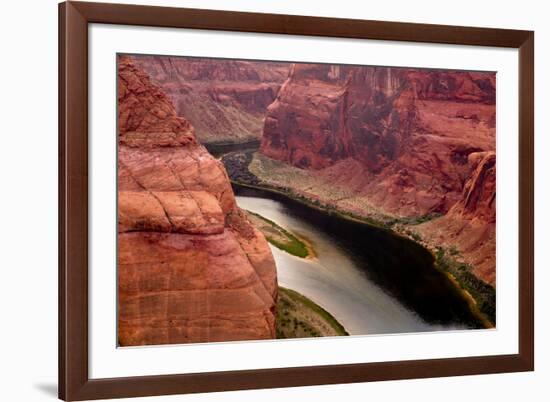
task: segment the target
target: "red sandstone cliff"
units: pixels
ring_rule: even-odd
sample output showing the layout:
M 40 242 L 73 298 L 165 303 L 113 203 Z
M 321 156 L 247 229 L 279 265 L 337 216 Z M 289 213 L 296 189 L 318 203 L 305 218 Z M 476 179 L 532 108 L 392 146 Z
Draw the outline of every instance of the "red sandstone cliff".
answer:
M 289 76 L 267 114 L 261 148 L 263 154 L 301 168 L 320 170 L 348 159 L 358 161 L 367 180 L 356 190 L 366 196 L 385 213 L 410 216 L 434 212 L 446 212 L 459 198 L 468 173 L 467 156 L 473 152 L 494 150 L 495 134 L 494 77 L 489 73 L 485 79 L 463 72 L 448 73 L 390 68 L 310 65 L 294 65 Z
M 468 159 L 471 172 L 464 186 L 460 200 L 441 218 L 420 225 L 417 229 L 423 237 L 432 243 L 456 247 L 473 267 L 476 275 L 492 285 L 496 283 L 495 259 L 496 247 L 496 158 L 495 152 L 480 152 L 471 154 Z
M 381 214 L 399 217 L 411 217 L 434 213 L 447 214 L 444 218 L 434 220 L 432 224 L 444 236 L 456 239 L 456 244 L 485 280 L 494 282 L 494 221 L 495 109 L 495 74 L 451 71 L 417 70 L 402 68 L 366 67 L 295 64 L 276 99 L 268 108 L 260 152 L 269 157 L 309 171 L 330 187 L 344 189 L 349 195 L 337 201 L 343 209 L 350 209 L 359 214 L 368 214 L 374 209 Z M 486 200 L 493 193 L 493 201 Z
M 274 338 L 275 334 L 275 311 L 277 284 L 275 264 L 267 243 L 262 235 L 253 228 L 236 205 L 233 193 L 223 165 L 215 159 L 196 141 L 192 126 L 185 119 L 176 116 L 176 112 L 166 95 L 150 82 L 148 76 L 139 70 L 128 57 L 118 57 L 119 152 L 118 157 L 118 339 L 121 346 Z
M 197 137 L 201 143 L 212 142 L 241 142 L 260 138 L 267 106 L 272 103 L 281 85 L 288 76 L 289 63 L 259 62 L 201 58 L 155 56 L 133 56 L 134 63 L 150 76 L 151 80 L 156 84 L 169 96 L 176 108 L 178 115 L 185 117 L 195 128 Z

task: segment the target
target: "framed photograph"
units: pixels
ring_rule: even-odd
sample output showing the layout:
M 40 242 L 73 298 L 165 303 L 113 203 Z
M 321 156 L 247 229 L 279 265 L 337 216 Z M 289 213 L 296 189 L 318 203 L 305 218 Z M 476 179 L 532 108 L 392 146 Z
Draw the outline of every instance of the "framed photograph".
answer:
M 534 369 L 533 262 L 533 189 L 534 32 L 525 31 L 112 4 L 66 2 L 59 5 L 59 398 L 77 400 L 525 371 Z

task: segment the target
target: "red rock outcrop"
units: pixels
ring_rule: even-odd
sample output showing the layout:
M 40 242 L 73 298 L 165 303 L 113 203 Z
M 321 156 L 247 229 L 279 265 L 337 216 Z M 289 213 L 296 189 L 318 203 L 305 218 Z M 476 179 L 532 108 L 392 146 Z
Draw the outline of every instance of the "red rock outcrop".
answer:
M 496 223 L 496 210 L 495 206 L 496 196 L 496 154 L 493 152 L 478 152 L 469 155 L 469 163 L 471 167 L 471 174 L 464 186 L 461 200 L 449 211 L 449 215 L 456 215 L 470 220 L 479 219 L 487 223 Z
M 137 68 L 129 57 L 121 56 L 118 60 L 118 142 L 118 341 L 121 346 L 275 338 L 275 312 L 277 285 L 275 264 L 266 240 L 249 222 L 238 208 L 224 167 L 197 142 L 190 122 L 178 116 L 168 97 L 149 81 L 148 76 Z
M 471 153 L 468 160 L 471 172 L 466 182 L 460 200 L 443 217 L 423 224 L 417 227 L 422 236 L 432 243 L 455 247 L 460 251 L 465 260 L 473 266 L 473 273 L 494 286 L 496 281 L 495 261 L 496 241 L 496 154 L 492 152 Z
M 323 175 L 325 168 L 346 164 L 338 163 L 350 159 L 360 162 L 361 173 L 366 179 L 356 195 L 365 197 L 384 213 L 400 216 L 412 216 L 435 212 L 446 213 L 459 199 L 469 171 L 467 160 L 470 153 L 495 150 L 495 136 L 494 74 L 413 70 L 398 68 L 338 66 L 298 64 L 292 67 L 289 77 L 282 87 L 274 103 L 269 106 L 260 151 L 267 156 Z M 346 172 L 342 171 L 341 182 L 345 181 Z M 358 175 L 356 171 L 347 173 L 350 177 Z
M 259 62 L 201 58 L 152 56 L 131 56 L 135 64 L 149 75 L 152 81 L 166 93 L 175 105 L 178 115 L 185 117 L 195 128 L 197 137 L 201 143 L 214 142 L 241 142 L 260 138 L 267 106 L 273 102 L 281 85 L 288 76 L 289 63 Z
M 494 203 L 487 200 L 494 188 L 495 122 L 496 118 L 495 97 L 496 77 L 494 73 L 426 70 L 399 68 L 294 64 L 275 101 L 268 108 L 260 152 L 269 157 L 308 171 L 334 188 L 344 189 L 347 194 L 352 193 L 354 213 L 370 213 L 374 207 L 382 216 L 411 217 L 432 213 L 447 214 L 447 235 L 457 237 L 459 232 L 466 238 L 468 233 L 472 234 L 477 221 L 494 221 Z M 479 257 L 474 258 L 480 272 L 494 270 L 494 236 L 480 233 L 476 242 L 486 241 L 490 246 L 480 248 Z M 475 246 L 459 242 L 466 253 Z M 351 203 L 341 199 L 342 210 Z M 483 278 L 491 278 L 491 274 L 483 274 Z M 462 224 L 450 225 L 451 220 Z

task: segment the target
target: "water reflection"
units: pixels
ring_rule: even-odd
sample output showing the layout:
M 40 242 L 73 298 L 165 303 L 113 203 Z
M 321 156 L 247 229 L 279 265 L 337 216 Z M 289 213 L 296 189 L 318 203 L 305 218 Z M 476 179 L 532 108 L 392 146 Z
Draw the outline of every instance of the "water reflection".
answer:
M 279 201 L 260 197 L 237 196 L 237 201 L 240 207 L 257 213 L 275 222 L 281 226 L 308 239 L 312 244 L 316 253 L 316 258 L 312 260 L 298 258 L 272 246 L 272 250 L 275 257 L 280 285 L 293 289 L 310 298 L 334 315 L 351 335 L 392 333 L 458 329 L 464 326 L 455 323 L 443 324 L 428 323 L 403 305 L 400 301 L 377 285 L 358 264 L 363 259 L 353 248 L 348 246 L 329 231 L 324 230 L 323 225 L 314 225 L 305 219 L 293 208 L 289 208 Z

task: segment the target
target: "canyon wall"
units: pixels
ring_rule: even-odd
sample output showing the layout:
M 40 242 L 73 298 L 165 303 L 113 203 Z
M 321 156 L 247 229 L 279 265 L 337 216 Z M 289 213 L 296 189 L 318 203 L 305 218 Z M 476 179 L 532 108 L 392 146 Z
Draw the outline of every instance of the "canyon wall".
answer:
M 494 189 L 496 108 L 495 103 L 496 74 L 492 73 L 426 70 L 399 68 L 295 64 L 273 103 L 268 108 L 260 152 L 270 158 L 307 171 L 331 191 L 345 193 L 337 202 L 337 207 L 362 215 L 371 214 L 374 209 L 379 215 L 397 218 L 444 215 L 431 223 L 443 237 L 457 239 L 454 244 L 476 268 L 481 278 L 494 283 Z M 420 231 L 435 241 L 426 224 Z M 319 199 L 323 201 L 323 194 L 318 190 Z
M 133 56 L 133 60 L 136 65 L 150 76 L 151 80 L 165 92 L 175 106 L 178 115 L 182 116 L 194 126 L 197 138 L 202 143 L 244 142 L 258 139 L 262 136 L 263 124 L 267 106 L 273 102 L 280 87 L 288 75 L 289 63 L 241 61 L 225 59 L 155 56 Z
M 169 98 L 157 87 L 150 82 L 148 75 L 136 67 L 131 57 L 119 56 L 118 65 L 118 341 L 121 346 L 221 341 L 274 338 L 277 283 L 275 263 L 265 238 L 248 221 L 236 203 L 226 172 L 221 162 L 212 157 L 196 139 L 192 125 L 185 119 L 178 116 Z
M 459 201 L 442 217 L 425 223 L 416 228 L 423 238 L 434 244 L 438 244 L 450 247 L 455 247 L 463 253 L 472 266 L 474 274 L 494 286 L 496 282 L 495 260 L 496 254 L 496 153 L 490 152 L 477 152 L 469 155 L 468 162 L 470 169 L 470 173 L 466 181 Z

